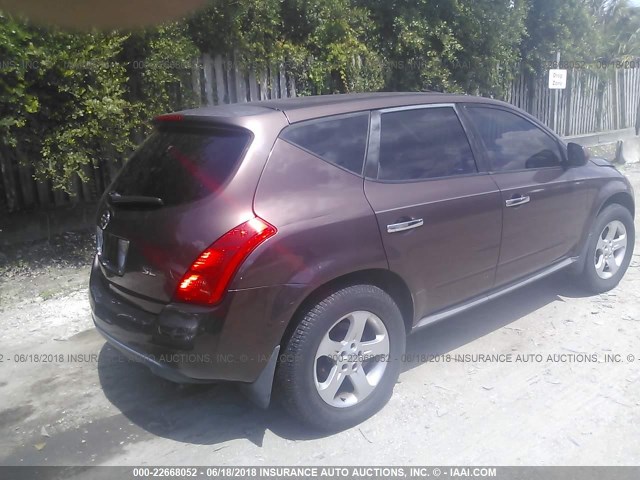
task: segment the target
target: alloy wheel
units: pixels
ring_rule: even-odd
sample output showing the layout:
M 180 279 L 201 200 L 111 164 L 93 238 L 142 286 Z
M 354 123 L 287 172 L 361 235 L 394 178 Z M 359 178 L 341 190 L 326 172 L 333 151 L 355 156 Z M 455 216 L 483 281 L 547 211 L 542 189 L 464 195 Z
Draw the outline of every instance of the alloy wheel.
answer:
M 355 311 L 339 319 L 326 333 L 320 343 L 315 356 L 314 373 L 315 386 L 321 398 L 329 405 L 340 408 L 350 407 L 361 402 L 373 392 L 383 376 L 387 365 L 390 348 L 388 331 L 380 318 L 371 312 L 363 311 Z
M 626 228 L 621 221 L 615 220 L 605 226 L 598 239 L 594 256 L 595 268 L 599 277 L 606 280 L 614 276 L 620 268 L 625 258 L 628 240 Z

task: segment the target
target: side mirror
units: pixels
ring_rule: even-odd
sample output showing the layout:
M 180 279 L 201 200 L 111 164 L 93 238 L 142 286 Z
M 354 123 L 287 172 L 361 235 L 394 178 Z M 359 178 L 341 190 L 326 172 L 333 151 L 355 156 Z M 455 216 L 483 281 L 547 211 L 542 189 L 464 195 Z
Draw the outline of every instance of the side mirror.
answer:
M 588 158 L 588 154 L 586 150 L 582 146 L 575 143 L 569 143 L 567 149 L 568 167 L 575 167 L 584 166 L 587 162 Z

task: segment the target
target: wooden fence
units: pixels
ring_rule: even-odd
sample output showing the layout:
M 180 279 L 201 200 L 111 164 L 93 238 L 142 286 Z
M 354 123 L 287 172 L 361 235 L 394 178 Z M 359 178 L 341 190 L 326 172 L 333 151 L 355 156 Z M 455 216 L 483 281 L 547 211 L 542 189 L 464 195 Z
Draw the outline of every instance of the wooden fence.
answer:
M 562 136 L 571 136 L 629 128 L 635 125 L 640 99 L 640 69 L 611 70 L 600 70 L 596 73 L 584 70 L 570 70 L 568 74 L 567 89 L 557 91 L 548 89 L 548 75 L 530 76 L 522 75 L 514 81 L 506 96 L 505 101 L 525 110 L 540 120 Z
M 547 75 L 532 76 L 522 75 L 516 79 L 508 90 L 504 100 L 529 112 L 560 134 L 566 136 L 585 134 L 631 127 L 636 123 L 637 106 L 640 101 L 640 69 L 629 70 L 569 71 L 568 89 L 558 92 L 556 105 L 556 93 L 548 89 Z M 243 69 L 233 57 L 203 55 L 198 67 L 192 70 L 189 77 L 191 85 L 182 85 L 176 90 L 191 88 L 204 106 L 280 98 L 295 97 L 297 93 L 296 84 L 283 64 L 277 64 L 259 71 L 252 69 Z M 117 172 L 117 167 L 109 162 L 99 161 L 97 167 L 85 167 L 89 182 L 84 184 L 77 180 L 74 185 L 74 195 L 53 191 L 49 182 L 36 182 L 33 177 L 33 169 L 20 163 L 17 158 L 18 153 L 0 145 L 0 214 L 20 211 L 67 206 L 80 202 L 95 202 Z
M 222 104 L 239 103 L 280 98 L 296 97 L 296 86 L 292 76 L 285 70 L 284 65 L 274 65 L 257 71 L 253 69 L 242 69 L 233 58 L 229 58 L 218 55 L 214 57 L 205 54 L 202 58 L 202 73 L 201 80 L 204 84 L 200 91 L 204 91 L 200 103 L 208 106 Z

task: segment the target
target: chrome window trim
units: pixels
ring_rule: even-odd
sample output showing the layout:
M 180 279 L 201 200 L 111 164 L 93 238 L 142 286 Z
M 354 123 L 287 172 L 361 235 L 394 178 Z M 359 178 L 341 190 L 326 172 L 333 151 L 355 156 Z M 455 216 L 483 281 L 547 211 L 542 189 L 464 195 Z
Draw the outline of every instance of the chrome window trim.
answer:
M 442 108 L 455 108 L 456 103 L 440 103 L 436 104 L 424 104 L 407 106 L 395 107 L 375 110 L 383 114 L 388 113 L 392 113 L 404 111 L 417 110 L 421 109 Z

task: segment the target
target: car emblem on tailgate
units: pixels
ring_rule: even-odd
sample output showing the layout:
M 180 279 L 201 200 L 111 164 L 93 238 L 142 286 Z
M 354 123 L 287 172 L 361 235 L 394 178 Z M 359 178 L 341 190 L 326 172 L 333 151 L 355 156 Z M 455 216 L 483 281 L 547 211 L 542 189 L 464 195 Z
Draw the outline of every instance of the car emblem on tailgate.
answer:
M 98 225 L 102 230 L 106 229 L 106 228 L 109 223 L 111 219 L 111 213 L 109 210 L 105 210 L 100 216 L 99 218 Z

